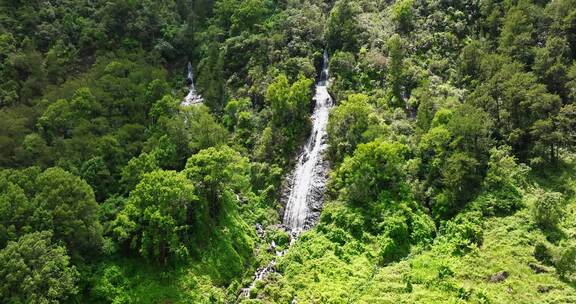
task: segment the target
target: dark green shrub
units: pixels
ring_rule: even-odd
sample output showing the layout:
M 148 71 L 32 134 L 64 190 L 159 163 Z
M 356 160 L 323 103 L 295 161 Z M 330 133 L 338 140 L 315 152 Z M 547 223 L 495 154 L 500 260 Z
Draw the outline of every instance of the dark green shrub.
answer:
M 535 245 L 534 250 L 534 257 L 539 261 L 546 264 L 550 264 L 552 260 L 552 256 L 548 248 L 544 243 L 540 242 L 539 242 Z
M 573 281 L 574 279 L 574 275 L 576 275 L 576 245 L 572 244 L 563 249 L 555 265 L 558 273 L 561 277 Z

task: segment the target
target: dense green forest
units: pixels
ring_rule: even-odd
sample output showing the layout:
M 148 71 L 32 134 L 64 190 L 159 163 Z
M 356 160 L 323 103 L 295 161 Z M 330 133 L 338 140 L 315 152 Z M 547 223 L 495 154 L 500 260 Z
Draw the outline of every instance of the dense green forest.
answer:
M 576 303 L 576 0 L 106 0 L 0 0 L 0 303 Z M 321 216 L 313 228 L 294 238 L 282 227 L 283 190 L 312 127 L 314 84 L 320 77 L 325 49 L 330 56 L 330 91 L 335 103 L 329 115 L 326 158 L 331 166 Z M 181 106 L 190 84 L 186 82 L 187 62 L 192 62 L 197 90 L 205 100 L 201 105 Z M 275 270 L 253 283 L 255 271 L 273 262 Z

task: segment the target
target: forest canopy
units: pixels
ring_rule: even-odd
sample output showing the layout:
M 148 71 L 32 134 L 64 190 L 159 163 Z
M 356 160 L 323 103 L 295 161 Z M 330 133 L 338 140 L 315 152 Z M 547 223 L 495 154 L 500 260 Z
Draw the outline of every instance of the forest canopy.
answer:
M 170 0 L 166 1 L 0 0 L 0 303 L 293 303 L 571 303 L 576 299 L 576 1 L 476 0 L 325 0 Z M 294 233 L 282 223 L 296 168 L 308 160 L 306 151 L 318 143 L 327 149 L 316 163 L 327 174 L 315 182 L 314 210 L 318 215 L 302 234 Z M 321 104 L 330 108 L 325 135 L 317 138 L 315 111 Z M 192 106 L 182 102 L 193 88 L 203 102 Z M 321 84 L 326 84 L 328 104 L 316 97 Z

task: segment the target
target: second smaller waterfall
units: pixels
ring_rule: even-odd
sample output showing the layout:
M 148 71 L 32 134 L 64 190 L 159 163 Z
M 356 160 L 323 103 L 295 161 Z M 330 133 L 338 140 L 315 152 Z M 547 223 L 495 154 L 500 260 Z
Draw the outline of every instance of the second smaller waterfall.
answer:
M 182 103 L 183 106 L 187 106 L 201 103 L 204 101 L 201 95 L 198 94 L 195 87 L 194 82 L 193 71 L 192 64 L 189 62 L 187 67 L 188 69 L 187 79 L 186 80 L 189 87 L 189 92 L 187 96 L 185 98 Z

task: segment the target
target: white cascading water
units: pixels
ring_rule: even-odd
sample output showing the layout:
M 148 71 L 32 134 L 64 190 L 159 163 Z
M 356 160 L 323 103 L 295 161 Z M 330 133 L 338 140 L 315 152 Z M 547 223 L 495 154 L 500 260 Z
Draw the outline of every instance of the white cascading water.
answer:
M 326 181 L 326 173 L 327 169 L 323 155 L 326 148 L 327 127 L 330 109 L 333 104 L 332 99 L 327 90 L 329 82 L 329 74 L 328 55 L 325 50 L 324 55 L 322 71 L 319 81 L 316 86 L 315 103 L 315 108 L 312 117 L 313 126 L 311 135 L 303 148 L 294 171 L 283 220 L 284 225 L 292 234 L 296 236 L 312 225 L 311 220 L 311 213 L 313 205 L 317 206 L 322 203 L 324 188 Z
M 291 244 L 301 232 L 311 227 L 322 203 L 328 166 L 323 157 L 326 146 L 327 126 L 330 108 L 333 104 L 332 99 L 327 90 L 329 82 L 328 54 L 325 50 L 321 76 L 316 86 L 315 107 L 312 117 L 313 127 L 312 132 L 301 153 L 289 184 L 288 195 L 283 221 L 284 226 L 291 234 Z M 254 288 L 257 281 L 263 279 L 270 273 L 275 271 L 276 258 L 265 266 L 258 269 L 251 284 L 247 287 L 242 289 L 238 299 L 249 297 L 250 290 Z M 277 257 L 284 255 L 287 250 L 277 251 L 275 242 L 271 242 L 269 250 L 275 251 Z M 257 230 L 260 237 L 264 234 L 263 228 L 257 224 Z M 291 303 L 297 303 L 294 299 Z
M 189 86 L 189 92 L 188 94 L 182 102 L 182 106 L 188 106 L 198 104 L 203 102 L 204 101 L 201 95 L 198 94 L 195 87 L 194 82 L 192 65 L 189 61 L 188 66 L 187 82 Z

